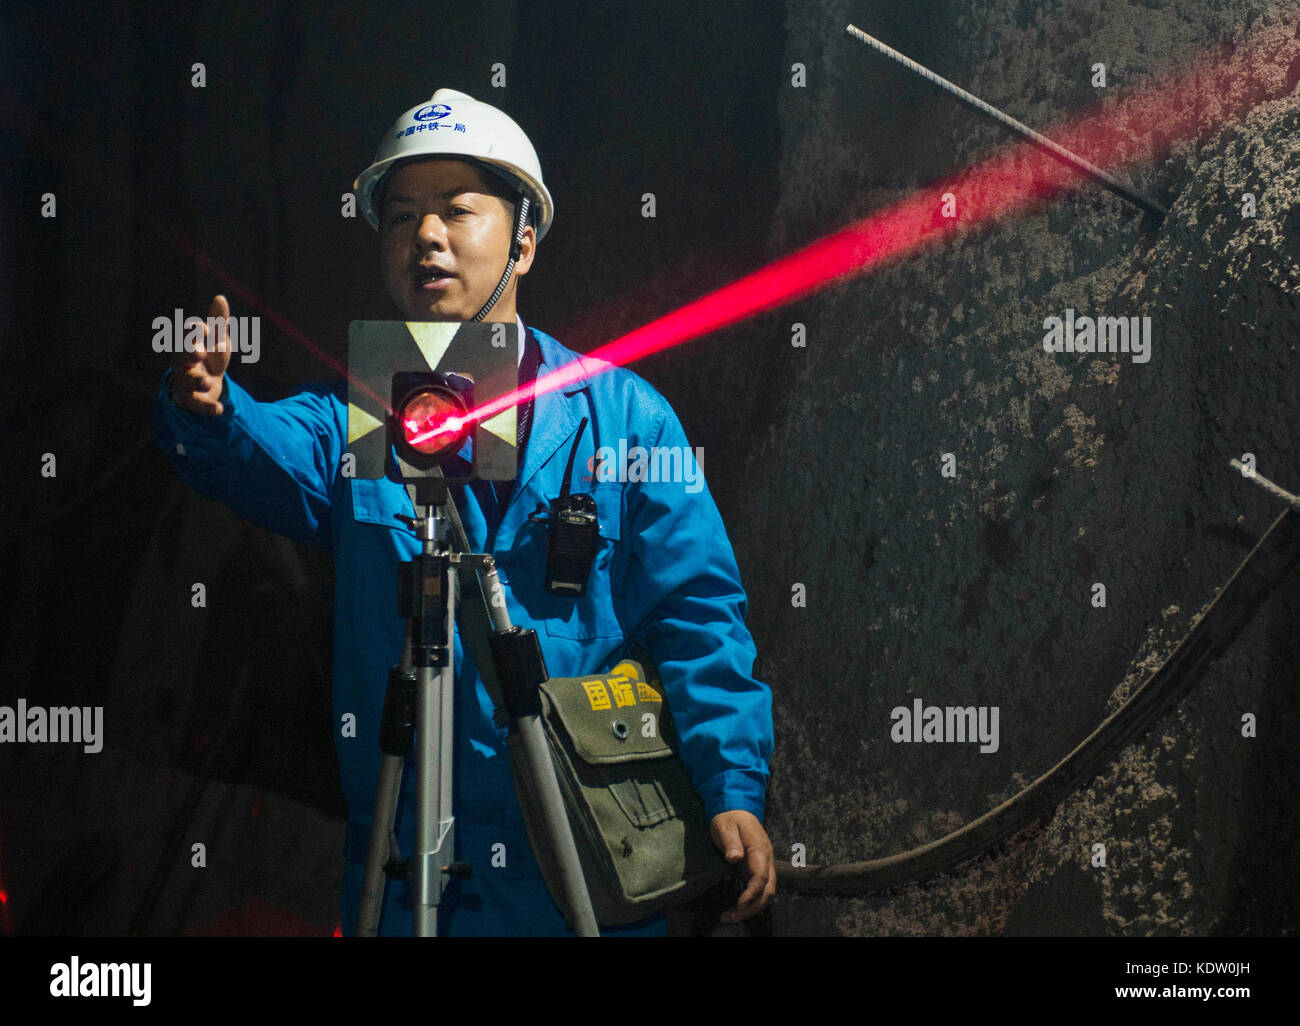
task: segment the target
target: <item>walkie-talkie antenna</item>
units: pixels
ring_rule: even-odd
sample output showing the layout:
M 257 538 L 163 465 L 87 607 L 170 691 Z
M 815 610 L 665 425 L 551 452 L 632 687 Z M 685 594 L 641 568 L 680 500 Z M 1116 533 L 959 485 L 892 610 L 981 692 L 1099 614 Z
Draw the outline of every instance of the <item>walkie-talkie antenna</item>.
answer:
M 584 416 L 580 423 L 577 435 L 569 455 L 564 474 L 560 499 L 561 503 L 567 502 L 570 494 L 571 476 L 574 461 L 588 418 Z

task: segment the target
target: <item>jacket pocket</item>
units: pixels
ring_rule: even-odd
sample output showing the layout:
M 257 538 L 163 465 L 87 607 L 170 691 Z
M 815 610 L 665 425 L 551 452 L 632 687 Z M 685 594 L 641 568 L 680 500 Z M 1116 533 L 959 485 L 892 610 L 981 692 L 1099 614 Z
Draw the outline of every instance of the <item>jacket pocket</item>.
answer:
M 412 511 L 407 493 L 402 485 L 384 478 L 374 479 L 350 479 L 351 500 L 353 517 L 357 521 L 409 532 L 409 528 L 396 518 L 397 514 L 411 515 Z

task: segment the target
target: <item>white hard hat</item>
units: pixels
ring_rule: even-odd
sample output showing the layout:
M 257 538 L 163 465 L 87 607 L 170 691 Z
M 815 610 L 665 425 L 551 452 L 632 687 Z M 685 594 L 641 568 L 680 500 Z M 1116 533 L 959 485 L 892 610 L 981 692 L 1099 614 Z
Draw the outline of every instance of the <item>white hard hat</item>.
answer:
M 374 205 L 375 193 L 384 178 L 397 162 L 414 157 L 452 157 L 482 162 L 528 196 L 537 219 L 537 241 L 544 236 L 552 223 L 554 208 L 552 197 L 543 182 L 539 159 L 526 134 L 509 116 L 492 106 L 449 88 L 438 89 L 429 101 L 407 111 L 396 120 L 381 141 L 373 163 L 359 175 L 354 184 L 363 215 L 375 229 L 379 228 L 379 212 Z

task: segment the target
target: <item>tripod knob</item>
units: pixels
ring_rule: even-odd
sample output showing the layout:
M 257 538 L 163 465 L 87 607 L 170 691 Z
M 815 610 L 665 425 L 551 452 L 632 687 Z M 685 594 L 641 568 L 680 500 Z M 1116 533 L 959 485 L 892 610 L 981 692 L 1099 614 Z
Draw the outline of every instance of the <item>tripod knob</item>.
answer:
M 470 878 L 472 874 L 472 868 L 470 864 L 462 862 L 454 862 L 442 868 L 448 876 L 455 878 Z

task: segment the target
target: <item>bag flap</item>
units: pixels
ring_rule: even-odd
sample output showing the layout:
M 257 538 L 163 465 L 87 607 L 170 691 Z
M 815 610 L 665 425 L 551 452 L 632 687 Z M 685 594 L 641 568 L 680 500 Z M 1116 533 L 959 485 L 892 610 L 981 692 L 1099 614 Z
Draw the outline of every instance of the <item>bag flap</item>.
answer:
M 626 659 L 607 674 L 570 678 L 552 678 L 540 686 L 548 707 L 548 719 L 564 733 L 578 757 L 593 765 L 663 758 L 673 755 L 665 735 L 662 715 L 664 704 L 660 691 L 645 680 L 644 670 L 639 663 Z

